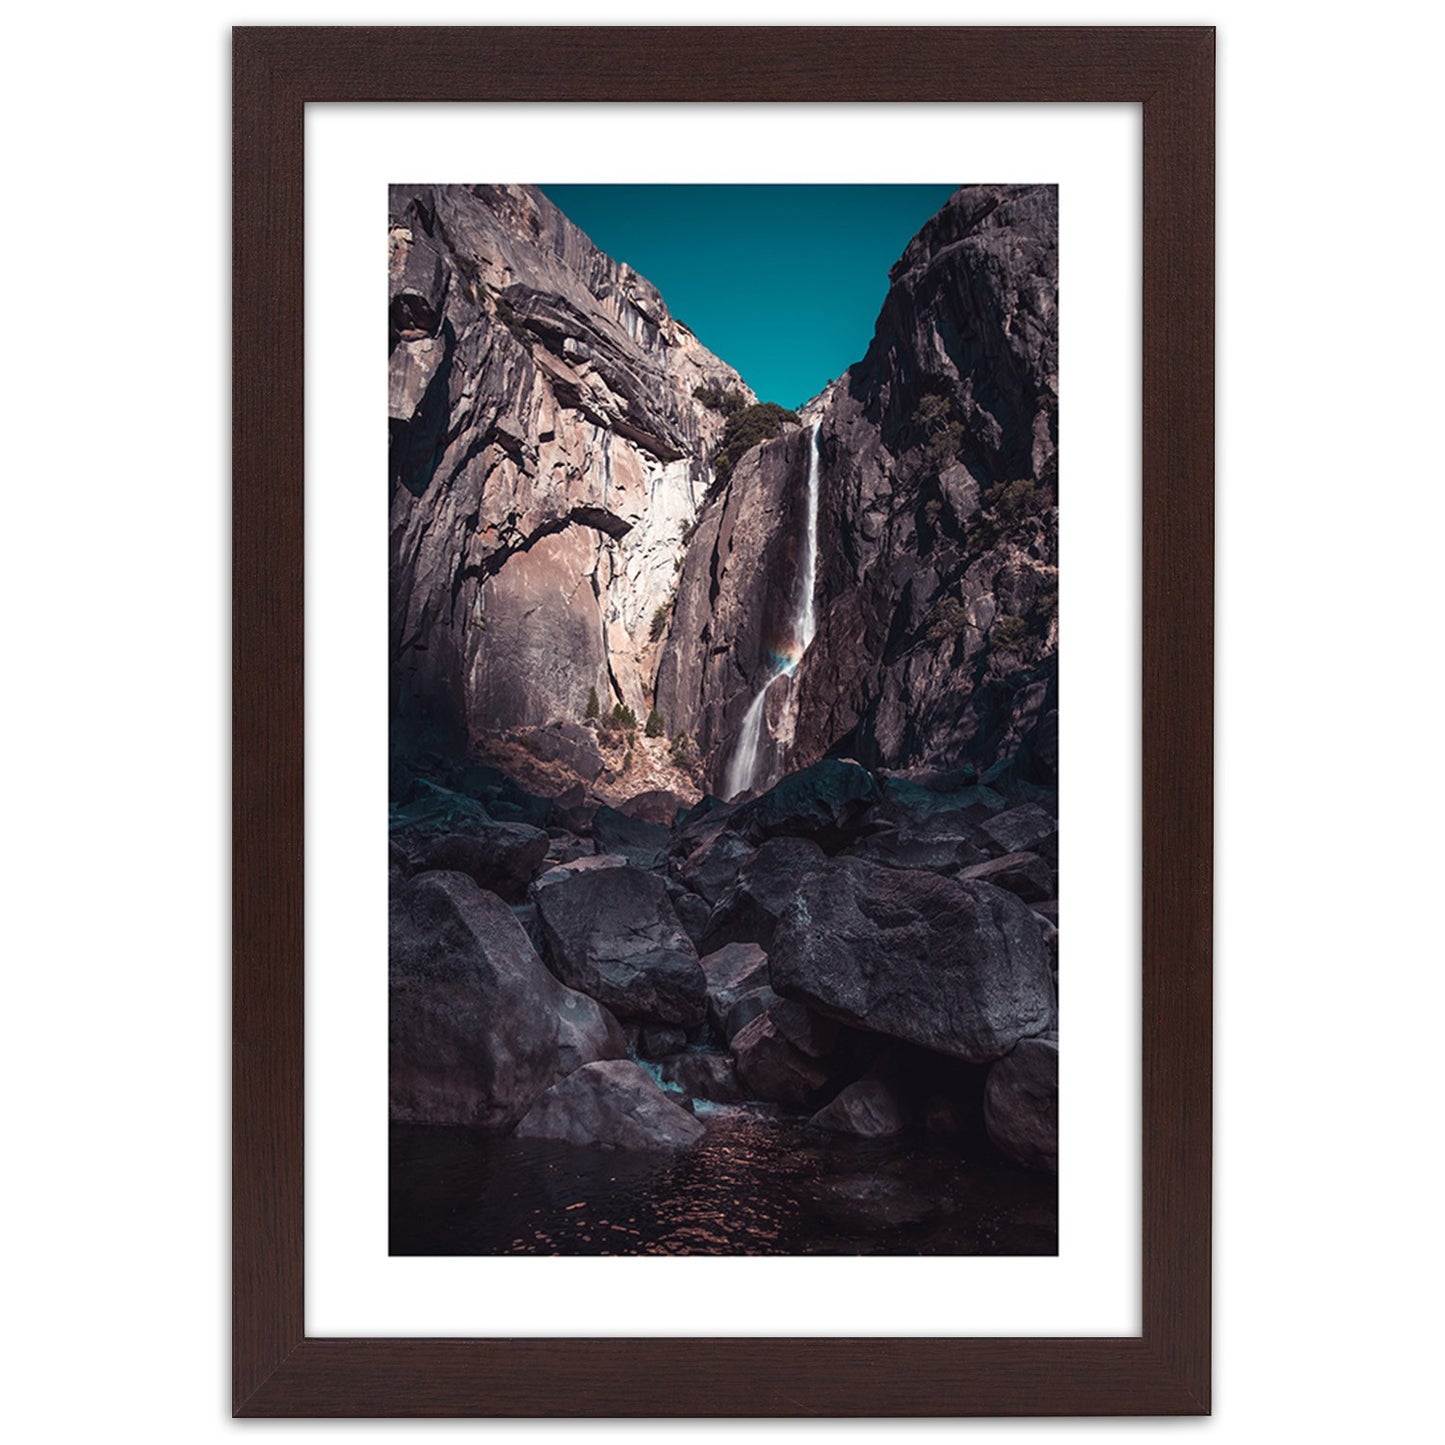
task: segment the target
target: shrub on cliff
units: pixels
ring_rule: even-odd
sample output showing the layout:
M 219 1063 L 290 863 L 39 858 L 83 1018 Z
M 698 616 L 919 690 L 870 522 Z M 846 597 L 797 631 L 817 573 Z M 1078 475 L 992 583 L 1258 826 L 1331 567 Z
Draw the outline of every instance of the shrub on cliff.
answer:
M 585 714 L 587 719 L 598 719 L 600 715 L 600 703 L 597 691 L 594 686 L 589 691 Z
M 652 616 L 649 628 L 649 640 L 654 643 L 660 639 L 666 627 L 670 608 L 669 603 L 663 603 L 657 607 Z
M 738 460 L 753 446 L 782 434 L 786 424 L 800 422 L 797 414 L 775 403 L 768 402 L 756 404 L 730 415 L 721 445 L 713 461 L 716 482 L 722 483 L 728 480 Z
M 733 388 L 724 388 L 713 385 L 700 385 L 694 388 L 693 396 L 707 407 L 720 412 L 726 416 L 731 416 L 743 410 L 746 405 L 746 400 L 742 393 Z
M 644 730 L 647 737 L 652 738 L 662 736 L 665 732 L 665 726 L 662 718 L 655 707 L 650 710 Z

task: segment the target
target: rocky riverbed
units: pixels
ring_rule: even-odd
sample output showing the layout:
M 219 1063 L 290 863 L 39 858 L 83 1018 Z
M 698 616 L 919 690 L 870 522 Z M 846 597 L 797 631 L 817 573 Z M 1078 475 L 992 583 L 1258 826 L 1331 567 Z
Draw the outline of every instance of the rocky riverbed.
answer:
M 985 783 L 972 770 L 883 772 L 833 758 L 788 775 L 765 793 L 729 801 L 644 795 L 617 809 L 577 789 L 543 798 L 486 765 L 431 759 L 393 768 L 391 919 L 392 1248 L 397 1252 L 1052 1252 L 1057 1156 L 1057 823 L 1051 794 L 1001 777 Z

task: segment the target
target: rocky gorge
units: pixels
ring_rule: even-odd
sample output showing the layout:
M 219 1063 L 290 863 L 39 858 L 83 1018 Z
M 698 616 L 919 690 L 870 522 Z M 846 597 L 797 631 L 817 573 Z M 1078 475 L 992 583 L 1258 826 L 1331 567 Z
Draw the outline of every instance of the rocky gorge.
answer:
M 535 188 L 396 186 L 390 200 L 391 709 L 390 1093 L 394 1251 L 1052 1252 L 1056 1244 L 1058 1013 L 1057 639 L 1057 195 L 1051 187 L 964 187 L 923 227 L 893 268 L 872 342 L 861 360 L 795 413 L 766 405 L 669 310 L 655 287 L 598 249 Z M 457 1190 L 476 1204 L 458 1233 Z

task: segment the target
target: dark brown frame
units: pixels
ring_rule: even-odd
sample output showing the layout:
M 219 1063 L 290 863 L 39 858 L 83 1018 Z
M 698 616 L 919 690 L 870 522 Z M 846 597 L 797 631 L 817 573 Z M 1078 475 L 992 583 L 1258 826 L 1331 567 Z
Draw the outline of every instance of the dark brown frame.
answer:
M 1208 1412 L 1210 1389 L 1214 31 L 1208 28 L 239 28 L 233 32 L 234 921 L 233 921 L 233 1412 L 241 1416 L 784 1416 L 1198 1414 Z M 1137 1338 L 547 1339 L 308 1338 L 303 1331 L 303 110 L 308 101 L 844 100 L 1139 102 L 1143 107 L 1143 1335 Z

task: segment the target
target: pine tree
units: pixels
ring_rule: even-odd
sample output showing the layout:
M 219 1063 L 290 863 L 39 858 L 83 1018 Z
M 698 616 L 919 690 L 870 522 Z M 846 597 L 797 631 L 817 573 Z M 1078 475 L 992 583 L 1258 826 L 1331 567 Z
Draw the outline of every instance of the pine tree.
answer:
M 589 692 L 585 715 L 587 719 L 597 719 L 600 715 L 600 702 L 596 688 L 592 687 Z
M 663 736 L 665 732 L 665 726 L 662 718 L 655 707 L 649 712 L 645 727 L 645 735 L 650 738 Z

